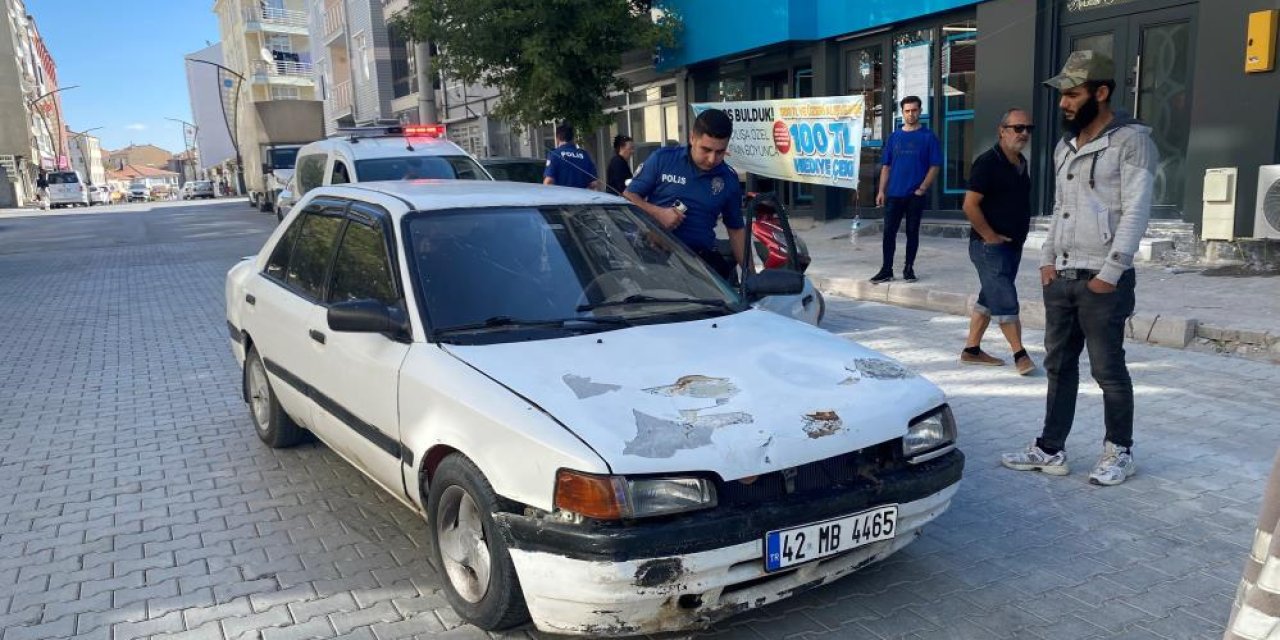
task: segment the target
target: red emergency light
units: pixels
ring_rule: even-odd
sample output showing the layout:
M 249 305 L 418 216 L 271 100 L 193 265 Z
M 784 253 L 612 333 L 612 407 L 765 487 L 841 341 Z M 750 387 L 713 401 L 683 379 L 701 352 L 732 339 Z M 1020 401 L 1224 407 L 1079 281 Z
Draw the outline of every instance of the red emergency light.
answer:
M 404 135 L 408 137 L 423 137 L 442 138 L 445 134 L 445 126 L 442 124 L 432 124 L 428 125 L 405 125 L 403 128 Z

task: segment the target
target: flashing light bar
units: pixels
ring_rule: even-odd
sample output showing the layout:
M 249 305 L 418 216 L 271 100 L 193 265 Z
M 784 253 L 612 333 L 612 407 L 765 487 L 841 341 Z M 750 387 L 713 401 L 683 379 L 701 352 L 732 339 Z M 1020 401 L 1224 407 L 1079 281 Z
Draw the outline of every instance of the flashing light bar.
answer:
M 428 125 L 404 125 L 403 130 L 404 136 L 415 137 L 426 137 L 441 138 L 445 136 L 445 126 L 442 124 L 432 124 Z

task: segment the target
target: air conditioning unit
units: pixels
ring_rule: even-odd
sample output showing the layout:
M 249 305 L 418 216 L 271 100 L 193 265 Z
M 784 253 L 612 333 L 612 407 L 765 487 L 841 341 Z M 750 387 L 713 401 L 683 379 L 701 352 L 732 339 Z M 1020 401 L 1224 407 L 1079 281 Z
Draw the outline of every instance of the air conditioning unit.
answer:
M 1259 182 L 1254 229 L 1254 238 L 1280 239 L 1280 165 L 1264 165 L 1259 168 Z

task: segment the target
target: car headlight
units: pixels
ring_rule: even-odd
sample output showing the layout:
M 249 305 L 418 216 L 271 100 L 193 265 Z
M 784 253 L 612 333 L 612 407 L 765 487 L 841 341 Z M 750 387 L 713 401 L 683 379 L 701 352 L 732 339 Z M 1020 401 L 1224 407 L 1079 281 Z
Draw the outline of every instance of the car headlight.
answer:
M 554 500 L 556 508 L 592 518 L 608 520 L 643 518 L 716 507 L 717 501 L 714 483 L 708 479 L 697 477 L 635 478 L 589 474 L 563 469 L 558 472 Z
M 903 451 L 909 462 L 914 463 L 923 462 L 937 457 L 954 448 L 957 435 L 956 423 L 949 405 L 944 405 L 932 411 L 916 418 L 910 422 L 907 433 L 903 440 Z

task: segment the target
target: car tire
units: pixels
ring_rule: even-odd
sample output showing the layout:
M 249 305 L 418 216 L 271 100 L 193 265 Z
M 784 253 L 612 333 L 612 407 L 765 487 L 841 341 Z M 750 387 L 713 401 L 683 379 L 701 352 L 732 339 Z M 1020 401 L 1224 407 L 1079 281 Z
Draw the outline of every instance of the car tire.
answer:
M 297 424 L 282 408 L 273 390 L 263 361 L 255 347 L 251 347 L 246 357 L 243 378 L 244 396 L 248 402 L 251 416 L 257 435 L 264 443 L 273 448 L 285 448 L 294 446 L 307 440 L 308 432 Z
M 446 598 L 456 613 L 465 621 L 487 631 L 506 629 L 527 621 L 529 617 L 522 590 L 505 542 L 492 517 L 502 502 L 475 464 L 463 455 L 454 453 L 440 463 L 430 482 L 427 506 L 430 542 L 430 560 L 441 573 Z
M 278 223 L 283 221 L 283 213 L 278 206 L 275 210 L 275 215 L 277 219 Z

